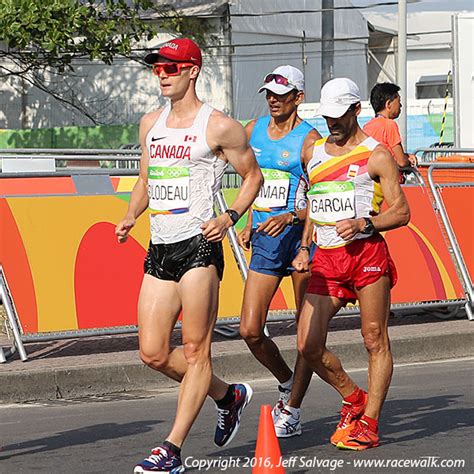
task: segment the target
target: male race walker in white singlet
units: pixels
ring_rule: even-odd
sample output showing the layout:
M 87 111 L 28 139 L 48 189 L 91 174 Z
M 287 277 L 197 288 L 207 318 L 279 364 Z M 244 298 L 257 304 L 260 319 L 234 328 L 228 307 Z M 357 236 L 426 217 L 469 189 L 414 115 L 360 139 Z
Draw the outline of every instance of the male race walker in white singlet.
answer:
M 208 394 L 217 402 L 218 418 L 214 441 L 217 446 L 226 446 L 234 437 L 239 427 L 241 413 L 252 397 L 252 390 L 248 384 L 227 384 L 213 375 L 210 352 L 212 332 L 217 316 L 219 285 L 224 267 L 222 243 L 228 228 L 234 225 L 255 199 L 263 180 L 243 128 L 240 124 L 200 101 L 196 95 L 195 85 L 202 63 L 201 50 L 190 38 L 173 39 L 145 58 L 159 78 L 161 93 L 171 101 L 169 106 L 143 116 L 140 125 L 140 140 L 142 151 L 139 179 L 134 187 L 126 217 L 117 225 L 116 232 L 119 242 L 125 242 L 138 217 L 148 208 L 150 214 L 151 240 L 145 263 L 145 272 L 138 303 L 138 316 L 140 357 L 150 367 L 181 383 L 176 416 L 170 433 L 146 458 L 135 466 L 134 473 L 153 472 L 180 473 L 185 471 L 181 456 L 181 447 Z M 213 216 L 214 197 L 220 188 L 222 176 L 228 161 L 244 180 L 231 209 L 218 217 Z M 182 347 L 172 347 L 170 341 L 174 325 L 182 312 Z

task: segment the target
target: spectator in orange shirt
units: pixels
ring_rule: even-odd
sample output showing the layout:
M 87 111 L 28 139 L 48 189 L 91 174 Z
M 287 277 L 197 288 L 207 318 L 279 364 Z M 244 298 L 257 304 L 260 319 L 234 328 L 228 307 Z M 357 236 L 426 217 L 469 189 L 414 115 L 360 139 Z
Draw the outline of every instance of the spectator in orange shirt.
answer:
M 376 116 L 367 123 L 363 128 L 364 132 L 378 141 L 386 147 L 390 152 L 400 168 L 412 165 L 416 166 L 416 159 L 415 155 L 405 153 L 403 148 L 398 126 L 394 119 L 398 118 L 402 108 L 399 92 L 400 88 L 397 84 L 387 83 L 377 83 L 371 91 L 370 100 L 372 106 L 375 112 Z

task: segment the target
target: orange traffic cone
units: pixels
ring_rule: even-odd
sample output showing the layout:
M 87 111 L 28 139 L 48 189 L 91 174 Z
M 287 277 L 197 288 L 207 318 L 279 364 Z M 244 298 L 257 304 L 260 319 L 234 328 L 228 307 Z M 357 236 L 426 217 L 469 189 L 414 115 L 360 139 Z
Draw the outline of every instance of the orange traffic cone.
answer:
M 252 469 L 252 474 L 285 474 L 285 471 L 282 465 L 282 458 L 278 440 L 276 434 L 271 413 L 271 407 L 268 405 L 263 405 L 261 408 L 258 432 L 254 463 L 256 463 Z

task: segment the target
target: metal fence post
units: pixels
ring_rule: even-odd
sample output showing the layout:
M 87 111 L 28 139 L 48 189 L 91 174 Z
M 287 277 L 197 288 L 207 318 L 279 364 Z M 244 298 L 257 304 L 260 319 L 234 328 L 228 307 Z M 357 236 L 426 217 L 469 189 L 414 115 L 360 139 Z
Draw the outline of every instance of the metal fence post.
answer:
M 10 326 L 13 333 L 14 341 L 15 346 L 18 350 L 20 357 L 22 361 L 26 361 L 28 358 L 22 342 L 20 331 L 18 327 L 17 321 L 14 310 L 13 305 L 12 307 L 10 296 L 5 278 L 2 267 L 0 265 L 0 298 L 2 301 L 5 308 Z M 14 352 L 13 347 L 10 353 Z

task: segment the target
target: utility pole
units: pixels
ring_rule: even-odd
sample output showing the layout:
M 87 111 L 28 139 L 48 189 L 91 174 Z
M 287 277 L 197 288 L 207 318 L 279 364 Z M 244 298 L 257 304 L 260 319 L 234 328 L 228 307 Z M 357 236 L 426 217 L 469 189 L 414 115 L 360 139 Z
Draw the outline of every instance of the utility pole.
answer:
M 407 140 L 407 117 L 406 113 L 407 107 L 407 58 L 407 15 L 406 0 L 399 0 L 398 5 L 398 34 L 397 47 L 398 51 L 397 72 L 397 82 L 401 89 L 400 92 L 401 101 L 403 106 L 399 119 L 399 127 L 404 149 L 406 150 Z
M 322 0 L 321 29 L 322 42 L 321 63 L 321 86 L 334 77 L 334 4 L 334 0 Z
M 306 34 L 304 29 L 302 32 L 301 52 L 302 58 L 301 56 L 302 67 L 302 71 L 304 76 L 306 76 L 306 70 L 307 58 L 305 48 L 305 44 Z

